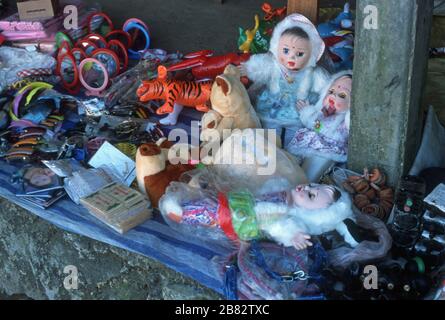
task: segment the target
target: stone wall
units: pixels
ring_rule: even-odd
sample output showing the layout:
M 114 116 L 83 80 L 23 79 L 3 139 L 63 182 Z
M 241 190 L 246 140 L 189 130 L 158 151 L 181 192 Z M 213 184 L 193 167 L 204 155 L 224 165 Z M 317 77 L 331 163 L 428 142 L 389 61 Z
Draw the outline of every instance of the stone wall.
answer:
M 87 238 L 63 231 L 21 208 L 0 198 L 0 299 L 156 299 L 222 299 L 219 295 L 195 282 L 151 259 L 122 250 Z M 63 283 L 66 276 L 63 272 L 64 268 L 70 265 L 77 266 L 79 273 L 79 290 L 65 290 Z

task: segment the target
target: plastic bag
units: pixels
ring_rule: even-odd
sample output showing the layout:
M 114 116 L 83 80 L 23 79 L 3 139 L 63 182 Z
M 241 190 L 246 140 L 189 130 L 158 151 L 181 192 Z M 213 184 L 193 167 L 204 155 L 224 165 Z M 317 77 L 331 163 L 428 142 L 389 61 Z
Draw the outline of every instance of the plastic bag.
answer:
M 392 238 L 384 222 L 371 216 L 362 214 L 356 214 L 355 216 L 357 225 L 368 230 L 376 235 L 378 239 L 378 242 L 366 241 L 361 242 L 357 247 L 353 248 L 344 246 L 328 251 L 329 263 L 334 269 L 345 269 L 353 263 L 364 263 L 380 259 L 386 257 L 392 247 Z
M 222 229 L 219 223 L 218 214 L 219 203 L 218 198 L 218 191 L 212 188 L 202 189 L 180 182 L 171 182 L 166 192 L 159 202 L 159 208 L 164 219 L 171 228 L 185 235 L 191 235 L 202 240 L 215 240 L 219 242 L 225 242 L 231 247 L 230 241 Z
M 29 69 L 40 68 L 44 69 L 45 68 L 54 69 L 56 64 L 55 60 L 53 57 L 33 51 L 29 51 L 24 49 L 2 46 L 0 49 L 0 93 L 9 86 L 20 79 L 18 75 L 19 72 Z
M 64 182 L 64 187 L 69 196 L 74 203 L 79 204 L 81 199 L 90 195 L 104 187 L 113 182 L 119 182 L 120 180 L 104 169 L 101 168 L 97 169 L 83 170 L 74 172 L 72 176 L 65 179 Z
M 225 285 L 224 292 L 227 299 L 234 300 L 324 300 L 325 298 L 320 289 L 323 280 L 321 273 L 327 262 L 327 257 L 323 248 L 318 244 L 309 250 L 297 250 L 293 248 L 286 248 L 275 243 L 254 241 L 250 243 L 242 242 L 239 251 L 224 261 L 214 261 L 214 267 L 221 276 Z
M 240 240 L 245 241 L 264 239 L 265 235 L 261 232 L 254 208 L 256 199 L 269 196 L 268 190 L 272 188 L 260 188 L 258 184 L 254 193 L 238 185 L 239 179 L 230 180 L 227 176 L 221 174 L 213 167 L 207 167 L 187 172 L 181 177 L 179 182 L 172 182 L 159 202 L 159 208 L 166 222 L 174 229 L 183 234 L 188 234 L 203 240 L 208 240 L 231 243 L 236 246 Z M 270 181 L 267 185 L 273 186 L 273 193 L 281 194 L 287 187 L 287 183 L 279 185 L 280 180 L 269 177 Z
M 275 143 L 275 137 L 266 135 L 270 132 L 261 129 L 247 129 L 243 130 L 235 130 L 231 136 L 227 138 L 216 152 L 214 157 L 213 166 L 213 170 L 216 176 L 221 177 L 228 181 L 238 189 L 246 189 L 255 194 L 261 194 L 289 189 L 301 184 L 306 184 L 308 181 L 303 169 L 299 166 L 298 161 L 295 157 L 282 149 L 277 147 Z
M 421 146 L 418 152 L 417 157 L 411 170 L 409 175 L 419 175 L 421 171 L 427 168 L 438 167 L 445 167 L 445 128 L 441 124 L 433 107 L 430 105 L 425 127 Z
M 363 214 L 355 207 L 353 208 L 355 215 L 355 222 L 358 226 L 368 230 L 378 238 L 378 242 L 366 241 L 361 242 L 355 249 L 343 246 L 332 250 L 328 252 L 330 265 L 334 268 L 341 269 L 345 269 L 354 262 L 362 263 L 382 258 L 386 256 L 392 247 L 392 238 L 385 223 L 377 218 Z M 331 177 L 339 188 L 343 189 L 343 182 L 347 179 L 349 175 L 360 175 L 352 171 L 343 168 L 335 167 L 332 172 Z
M 168 54 L 164 51 L 159 49 L 151 49 L 144 53 L 143 59 L 135 66 L 112 80 L 112 84 L 106 93 L 104 100 L 107 107 L 110 108 L 118 104 L 122 104 L 138 102 L 138 98 L 136 92 L 143 80 L 148 80 L 156 78 L 157 74 L 157 67 L 161 64 L 167 65 L 178 62 L 181 56 L 177 54 Z

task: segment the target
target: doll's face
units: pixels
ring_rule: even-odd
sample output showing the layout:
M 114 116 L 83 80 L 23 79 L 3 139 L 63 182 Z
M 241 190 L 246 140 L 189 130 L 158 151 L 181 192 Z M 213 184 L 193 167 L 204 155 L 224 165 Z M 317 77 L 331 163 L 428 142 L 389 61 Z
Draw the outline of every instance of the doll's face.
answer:
M 29 183 L 34 186 L 37 187 L 42 187 L 49 186 L 52 182 L 52 176 L 54 175 L 53 172 L 48 169 L 36 169 L 33 173 L 29 179 Z
M 292 197 L 295 205 L 299 206 L 298 207 L 310 210 L 324 209 L 330 206 L 335 202 L 334 198 L 335 190 L 332 186 L 324 185 L 310 184 L 312 185 L 303 185 L 299 186 L 294 190 L 292 190 Z
M 281 65 L 292 71 L 297 71 L 302 69 L 306 66 L 310 59 L 311 55 L 312 47 L 310 41 L 306 39 L 292 35 L 284 34 L 286 35 L 281 36 L 278 47 L 278 58 Z
M 351 101 L 352 79 L 348 77 L 343 77 L 336 80 L 329 89 L 328 93 L 323 102 L 323 111 L 327 117 L 332 114 L 345 112 L 350 109 Z

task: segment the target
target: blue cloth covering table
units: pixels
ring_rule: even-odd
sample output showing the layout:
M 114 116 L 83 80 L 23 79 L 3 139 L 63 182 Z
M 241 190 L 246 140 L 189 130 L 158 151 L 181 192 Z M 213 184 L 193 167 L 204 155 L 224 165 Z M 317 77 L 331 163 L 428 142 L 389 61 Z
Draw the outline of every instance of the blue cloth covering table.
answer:
M 159 212 L 156 212 L 154 218 L 122 235 L 116 232 L 88 213 L 86 209 L 74 203 L 67 197 L 45 210 L 27 204 L 15 195 L 19 190 L 19 186 L 11 184 L 11 176 L 18 168 L 0 160 L 0 196 L 26 209 L 30 212 L 66 231 L 71 232 L 127 250 L 157 260 L 170 268 L 191 278 L 223 295 L 224 286 L 222 278 L 218 273 L 214 262 L 230 255 L 230 249 L 214 242 L 205 242 L 193 238 L 193 235 L 182 235 L 169 228 L 162 219 Z M 186 108 L 180 118 L 180 123 L 174 128 L 181 128 L 186 130 L 190 133 L 190 121 L 199 121 L 201 114 L 193 110 Z M 168 133 L 173 127 L 167 127 L 164 131 Z

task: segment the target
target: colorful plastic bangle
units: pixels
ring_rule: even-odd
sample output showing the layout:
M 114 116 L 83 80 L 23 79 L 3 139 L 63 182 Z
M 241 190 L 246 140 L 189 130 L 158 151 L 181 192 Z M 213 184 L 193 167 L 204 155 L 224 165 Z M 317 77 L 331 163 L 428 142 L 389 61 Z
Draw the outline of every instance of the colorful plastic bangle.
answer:
M 124 44 L 120 41 L 115 39 L 109 41 L 108 45 L 108 49 L 109 49 L 116 53 L 116 54 L 119 58 L 120 64 L 120 73 L 121 73 L 127 69 L 129 60 L 127 49 Z
M 77 65 L 78 66 L 82 60 L 87 58 L 87 56 L 84 50 L 80 48 L 76 47 L 71 50 L 71 52 L 76 61 Z
M 100 12 L 101 13 L 95 13 L 91 14 L 88 18 L 88 24 L 87 22 L 88 29 L 88 33 L 95 33 L 95 30 L 92 30 L 91 25 L 92 22 L 95 17 L 102 17 L 108 24 L 110 28 L 110 31 L 114 30 L 114 27 L 112 21 L 109 16 L 104 13 Z
M 118 55 L 113 51 L 109 49 L 97 49 L 91 54 L 91 58 L 96 59 L 106 66 L 109 77 L 112 78 L 118 75 L 120 70 L 120 61 Z M 112 58 L 116 67 L 115 71 L 111 73 L 111 72 L 108 71 L 108 66 L 105 62 L 100 59 L 100 55 L 106 55 Z
M 71 48 L 73 47 L 73 43 L 70 37 L 66 34 L 62 32 L 57 32 L 55 36 L 56 48 L 60 48 L 64 42 L 68 43 L 69 47 Z
M 129 25 L 127 24 L 133 23 L 137 23 L 141 25 L 143 27 L 148 31 L 149 31 L 149 29 L 145 22 L 144 22 L 141 20 L 137 18 L 131 18 L 127 20 L 124 24 L 122 28 L 123 29 L 124 29 Z
M 136 29 L 140 31 L 145 37 L 145 47 L 140 51 L 144 51 L 149 49 L 151 40 L 147 29 L 138 23 L 132 22 L 130 22 L 123 30 L 129 33 L 129 30 Z M 139 59 L 142 57 L 141 56 L 140 52 L 136 51 L 131 48 L 129 48 L 129 57 L 132 59 Z
M 83 60 L 80 65 L 79 67 L 80 81 L 85 88 L 90 91 L 91 94 L 96 95 L 100 95 L 100 93 L 104 90 L 105 90 L 108 85 L 109 80 L 109 76 L 106 68 L 101 62 L 96 59 L 90 58 L 86 58 L 88 59 Z M 104 74 L 104 82 L 102 86 L 98 88 L 91 87 L 85 80 L 83 77 L 82 72 L 83 69 L 88 63 L 97 64 Z
M 105 36 L 105 40 L 109 42 L 113 40 L 118 40 L 122 42 L 126 48 L 128 50 L 132 45 L 132 40 L 130 35 L 128 32 L 121 30 L 114 30 L 110 32 Z
M 98 49 L 97 45 L 93 42 L 89 40 L 80 39 L 76 44 L 76 47 L 83 49 L 87 57 L 89 57 L 94 50 Z
M 102 36 L 98 34 L 88 34 L 84 39 L 84 40 L 88 40 L 92 42 L 99 48 L 105 48 L 107 47 L 107 43 L 106 39 Z
M 68 43 L 67 42 L 63 42 L 60 47 L 57 53 L 57 58 L 69 52 L 70 52 L 71 49 Z
M 79 71 L 77 67 L 76 59 L 74 57 L 71 53 L 66 53 L 58 58 L 56 72 L 61 78 L 61 81 L 64 88 L 69 89 L 76 87 L 76 86 L 79 82 Z M 62 73 L 62 64 L 65 59 L 67 59 L 71 61 L 73 68 L 73 76 L 74 78 L 72 82 L 70 82 L 66 81 Z

